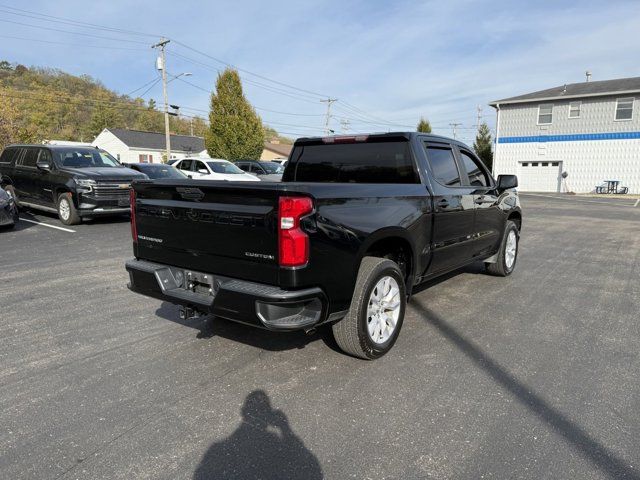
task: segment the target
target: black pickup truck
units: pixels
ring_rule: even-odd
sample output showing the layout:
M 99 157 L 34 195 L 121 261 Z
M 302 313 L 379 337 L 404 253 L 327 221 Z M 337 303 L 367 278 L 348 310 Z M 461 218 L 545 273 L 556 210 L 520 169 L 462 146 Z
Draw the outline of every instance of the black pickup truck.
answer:
M 507 277 L 515 268 L 522 217 L 514 175 L 502 175 L 496 181 L 468 146 L 448 138 L 412 132 L 339 137 L 297 139 L 280 183 L 193 181 L 137 181 L 132 186 L 132 230 L 135 259 L 127 262 L 130 290 L 182 306 L 181 315 L 209 314 L 272 330 L 313 330 L 323 324 L 331 324 L 338 345 L 349 354 L 369 360 L 383 355 L 394 345 L 402 324 L 407 301 L 414 286 L 477 260 L 485 262 L 490 273 Z
M 129 190 L 132 181 L 136 179 L 147 179 L 146 175 L 124 167 L 106 151 L 91 147 L 84 147 L 60 145 L 9 145 L 0 156 L 0 175 L 2 179 L 2 187 L 9 191 L 20 207 L 25 207 L 57 213 L 63 224 L 72 225 L 80 223 L 83 218 L 104 215 L 115 215 L 129 212 Z

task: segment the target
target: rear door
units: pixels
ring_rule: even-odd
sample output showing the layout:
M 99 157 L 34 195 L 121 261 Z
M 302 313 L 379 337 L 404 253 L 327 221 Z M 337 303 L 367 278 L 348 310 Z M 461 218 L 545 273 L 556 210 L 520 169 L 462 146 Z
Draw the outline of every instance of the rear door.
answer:
M 37 200 L 38 196 L 37 168 L 36 165 L 39 152 L 39 148 L 35 147 L 24 147 L 21 155 L 19 158 L 14 171 L 14 187 L 18 196 L 19 200 L 29 203 L 41 203 Z
M 457 147 L 459 158 L 459 162 L 463 171 L 462 182 L 473 189 L 473 198 L 475 211 L 474 226 L 474 239 L 472 245 L 472 257 L 485 257 L 493 253 L 497 247 L 504 229 L 505 217 L 499 206 L 497 193 L 495 189 L 495 182 L 482 162 L 474 153 L 463 147 Z
M 471 245 L 474 231 L 474 189 L 468 186 L 463 185 L 460 168 L 456 159 L 454 148 L 451 144 L 444 142 L 425 141 L 423 144 L 426 151 L 432 182 L 434 215 L 432 245 L 432 260 L 428 269 L 427 274 L 450 270 L 467 262 L 471 259 L 472 253 Z

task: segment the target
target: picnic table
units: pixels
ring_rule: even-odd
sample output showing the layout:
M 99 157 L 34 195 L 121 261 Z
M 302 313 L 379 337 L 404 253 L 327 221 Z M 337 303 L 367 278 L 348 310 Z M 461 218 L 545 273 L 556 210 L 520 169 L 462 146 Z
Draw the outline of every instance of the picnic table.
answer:
M 621 180 L 604 180 L 602 185 L 596 187 L 596 193 L 601 194 L 626 194 L 628 191 L 628 187 L 619 187 Z

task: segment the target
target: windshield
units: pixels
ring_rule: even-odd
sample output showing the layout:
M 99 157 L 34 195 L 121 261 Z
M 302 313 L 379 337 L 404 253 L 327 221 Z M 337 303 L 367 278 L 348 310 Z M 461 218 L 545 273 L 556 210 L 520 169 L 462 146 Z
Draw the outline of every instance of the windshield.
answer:
M 245 174 L 242 170 L 235 165 L 229 162 L 210 162 L 212 161 L 206 163 L 211 169 L 214 173 L 227 174 Z
M 139 165 L 136 169 L 145 174 L 151 179 L 165 179 L 170 178 L 183 179 L 188 177 L 184 173 L 169 165 L 151 165 L 148 164 L 144 165 Z
M 105 151 L 96 149 L 85 148 L 81 149 L 71 149 L 58 149 L 54 150 L 57 160 L 58 165 L 63 167 L 78 168 L 113 167 L 123 167 L 118 161 Z
M 268 174 L 281 174 L 284 170 L 284 168 L 279 164 L 275 162 L 260 162 L 260 165 L 266 170 Z

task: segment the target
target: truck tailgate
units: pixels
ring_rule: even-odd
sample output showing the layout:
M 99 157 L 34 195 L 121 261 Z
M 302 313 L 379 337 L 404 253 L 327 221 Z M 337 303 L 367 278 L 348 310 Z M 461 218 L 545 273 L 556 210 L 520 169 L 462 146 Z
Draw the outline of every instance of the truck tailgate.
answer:
M 279 192 L 277 184 L 252 182 L 231 182 L 176 180 L 172 181 L 136 182 L 134 188 L 136 198 L 135 221 L 138 239 L 135 249 L 137 258 L 204 272 L 215 273 L 253 281 L 277 285 L 278 281 L 278 264 L 277 209 Z

